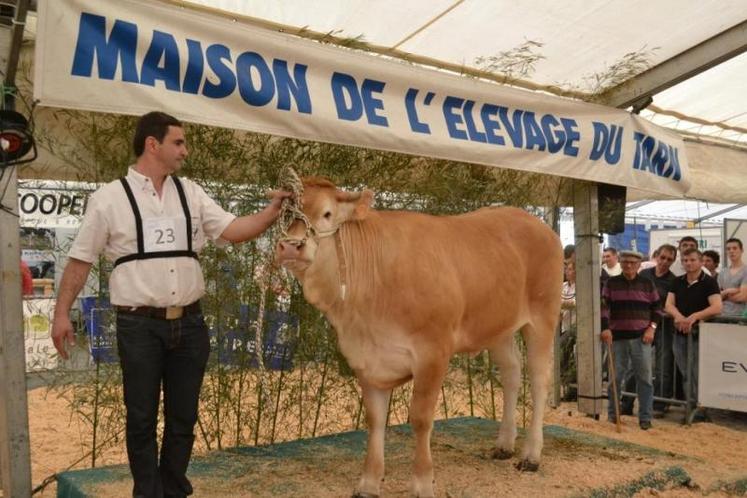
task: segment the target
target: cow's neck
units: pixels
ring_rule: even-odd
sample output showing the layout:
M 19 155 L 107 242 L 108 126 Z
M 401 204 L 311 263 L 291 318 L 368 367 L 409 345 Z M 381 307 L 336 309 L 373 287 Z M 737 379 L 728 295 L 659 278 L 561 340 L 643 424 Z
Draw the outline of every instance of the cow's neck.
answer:
M 320 238 L 313 264 L 305 272 L 303 278 L 303 288 L 305 299 L 324 313 L 331 311 L 335 304 L 343 300 L 340 273 L 340 263 L 338 257 L 335 237 Z

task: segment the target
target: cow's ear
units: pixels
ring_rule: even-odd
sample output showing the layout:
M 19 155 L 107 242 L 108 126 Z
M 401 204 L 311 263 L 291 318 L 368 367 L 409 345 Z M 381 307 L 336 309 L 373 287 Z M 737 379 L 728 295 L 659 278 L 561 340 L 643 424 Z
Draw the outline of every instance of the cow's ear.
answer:
M 365 219 L 368 213 L 371 208 L 373 203 L 374 195 L 373 191 L 366 189 L 361 194 L 360 198 L 356 202 L 355 208 L 353 214 L 352 219 L 356 220 L 360 220 Z

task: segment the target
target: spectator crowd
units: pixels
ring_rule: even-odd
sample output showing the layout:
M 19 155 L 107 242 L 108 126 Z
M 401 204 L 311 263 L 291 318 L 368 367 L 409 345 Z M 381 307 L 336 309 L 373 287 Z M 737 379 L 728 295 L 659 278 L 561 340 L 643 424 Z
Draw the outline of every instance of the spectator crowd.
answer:
M 741 239 L 731 238 L 725 243 L 725 265 L 721 267 L 722 257 L 714 250 L 700 252 L 695 237 L 684 236 L 676 246 L 665 244 L 656 248 L 648 262 L 640 252 L 604 247 L 600 272 L 601 294 L 601 341 L 610 361 L 608 389 L 609 398 L 608 419 L 615 423 L 620 415 L 633 415 L 634 401 L 638 401 L 638 421 L 641 429 L 648 430 L 652 425 L 652 419 L 662 416 L 670 406 L 664 399 L 697 399 L 699 327 L 702 322 L 718 316 L 747 319 L 747 269 L 743 261 L 743 245 Z M 564 387 L 564 400 L 576 398 L 575 315 L 576 268 L 575 249 L 572 245 L 565 248 L 564 282 L 561 291 L 562 298 L 560 340 L 561 383 Z M 692 366 L 688 374 L 687 362 L 688 340 L 692 345 Z M 694 420 L 705 419 L 703 412 L 696 412 Z M 635 392 L 637 396 L 618 396 L 623 392 Z

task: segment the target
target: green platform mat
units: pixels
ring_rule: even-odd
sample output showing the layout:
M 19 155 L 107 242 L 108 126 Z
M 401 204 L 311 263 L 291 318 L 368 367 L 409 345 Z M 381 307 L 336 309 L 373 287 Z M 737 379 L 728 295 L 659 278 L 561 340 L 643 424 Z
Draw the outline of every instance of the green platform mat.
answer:
M 622 442 L 557 426 L 544 426 L 545 442 L 542 465 L 538 473 L 520 473 L 513 467 L 517 460 L 493 460 L 490 456 L 498 425 L 495 421 L 471 417 L 435 421 L 432 443 L 437 495 L 452 498 L 470 498 L 502 496 L 630 497 L 643 488 L 661 490 L 685 486 L 691 479 L 681 465 L 693 460 L 656 449 Z M 188 475 L 194 486 L 196 497 L 322 497 L 349 496 L 357 482 L 366 447 L 366 431 L 354 431 L 260 447 L 242 447 L 193 458 Z M 66 472 L 58 476 L 58 498 L 130 496 L 131 482 L 128 467 L 116 466 Z M 388 428 L 386 448 L 387 477 L 382 487 L 382 496 L 409 496 L 408 485 L 414 439 L 409 425 L 401 425 Z M 524 431 L 519 431 L 518 448 L 523 442 Z

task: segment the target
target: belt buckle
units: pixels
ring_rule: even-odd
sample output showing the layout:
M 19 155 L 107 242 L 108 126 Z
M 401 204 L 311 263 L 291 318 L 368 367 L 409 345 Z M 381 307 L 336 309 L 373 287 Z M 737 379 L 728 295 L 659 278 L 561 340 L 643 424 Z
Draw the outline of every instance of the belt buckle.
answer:
M 167 306 L 166 309 L 166 314 L 165 318 L 168 320 L 180 319 L 183 315 L 184 307 L 180 306 Z

